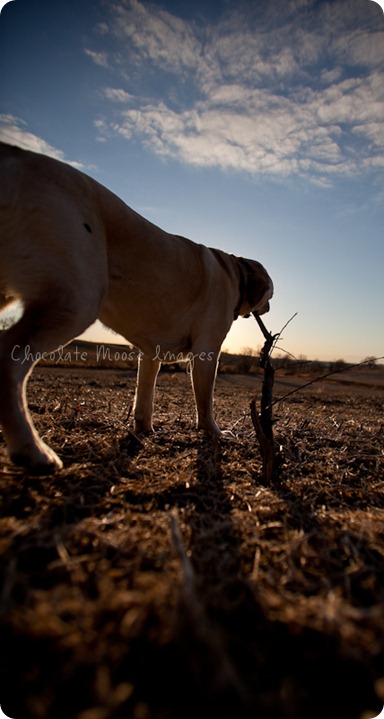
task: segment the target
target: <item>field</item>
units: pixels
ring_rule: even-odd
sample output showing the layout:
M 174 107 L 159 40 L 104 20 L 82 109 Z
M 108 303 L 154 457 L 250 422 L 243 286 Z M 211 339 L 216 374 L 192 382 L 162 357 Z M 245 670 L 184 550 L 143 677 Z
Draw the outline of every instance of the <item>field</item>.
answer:
M 215 405 L 219 425 L 234 432 L 234 440 L 209 441 L 194 429 L 194 407 L 188 376 L 178 372 L 159 375 L 154 436 L 138 438 L 129 430 L 135 380 L 133 372 L 116 369 L 95 370 L 73 367 L 36 369 L 29 385 L 30 409 L 39 431 L 65 462 L 64 471 L 52 477 L 27 476 L 7 462 L 4 443 L 0 441 L 0 555 L 2 580 L 0 633 L 2 661 L 0 703 L 4 712 L 15 719 L 185 719 L 219 716 L 223 719 L 364 719 L 378 715 L 384 703 L 384 369 L 345 372 L 292 395 L 275 406 L 275 437 L 280 456 L 279 477 L 270 487 L 261 478 L 261 458 L 249 412 L 250 401 L 261 389 L 261 377 L 224 374 L 218 376 Z M 276 399 L 306 380 L 278 373 L 275 388 Z

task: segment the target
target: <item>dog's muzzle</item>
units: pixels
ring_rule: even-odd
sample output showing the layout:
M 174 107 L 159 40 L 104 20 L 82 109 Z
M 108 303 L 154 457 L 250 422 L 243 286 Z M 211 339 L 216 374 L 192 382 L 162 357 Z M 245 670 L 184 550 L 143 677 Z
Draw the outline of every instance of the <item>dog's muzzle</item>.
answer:
M 258 309 L 258 314 L 261 315 L 266 313 L 269 312 L 270 308 L 270 304 L 268 300 L 265 305 L 259 310 Z

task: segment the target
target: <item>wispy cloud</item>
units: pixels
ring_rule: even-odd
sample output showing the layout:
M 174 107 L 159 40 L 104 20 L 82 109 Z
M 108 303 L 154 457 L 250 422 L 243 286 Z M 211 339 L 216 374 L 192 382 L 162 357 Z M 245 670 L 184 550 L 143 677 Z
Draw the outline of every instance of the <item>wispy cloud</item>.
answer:
M 200 25 L 180 19 L 157 6 L 142 3 L 138 0 L 129 0 L 114 7 L 108 26 L 109 33 L 120 42 L 120 53 L 116 54 L 115 72 L 125 79 L 126 88 L 104 88 L 104 97 L 120 106 L 97 120 L 101 138 L 113 132 L 127 138 L 139 138 L 150 151 L 165 158 L 174 158 L 192 165 L 231 168 L 257 174 L 284 176 L 294 173 L 327 185 L 336 174 L 351 176 L 368 168 L 381 167 L 384 154 L 384 140 L 381 130 L 381 119 L 384 115 L 384 31 L 361 13 L 361 2 L 351 3 L 351 17 L 346 16 L 344 3 L 323 4 L 318 11 L 309 3 L 295 3 L 296 14 L 292 13 L 292 4 L 274 0 L 265 12 L 237 11 L 224 15 L 216 25 Z M 153 80 L 161 72 L 162 93 L 157 93 Z M 126 64 L 122 66 L 121 58 L 125 52 Z
M 177 74 L 182 73 L 184 68 L 188 70 L 195 66 L 201 50 L 201 42 L 193 25 L 188 23 L 157 6 L 145 5 L 137 0 L 128 0 L 115 6 L 110 28 L 111 32 L 124 43 L 126 49 L 133 53 L 139 62 L 148 61 Z
M 357 0 L 351 0 L 347 15 L 345 2 L 322 3 L 275 0 L 262 6 L 239 3 L 233 11 L 224 14 L 216 24 L 184 21 L 158 6 L 134 0 L 127 0 L 114 6 L 103 33 L 117 39 L 119 51 L 109 60 L 124 87 L 104 88 L 104 97 L 115 104 L 96 121 L 100 140 L 113 133 L 128 138 L 139 138 L 147 149 L 164 158 L 174 158 L 191 165 L 230 168 L 256 174 L 279 176 L 298 174 L 326 186 L 337 175 L 349 176 L 382 166 L 384 155 L 382 120 L 384 116 L 384 22 L 380 25 L 370 7 Z
M 77 169 L 84 169 L 84 165 L 78 162 L 67 160 L 62 151 L 53 147 L 43 139 L 34 134 L 29 131 L 25 122 L 21 119 L 9 114 L 0 114 L 0 140 L 11 145 L 16 145 L 21 148 L 46 155 L 58 160 L 64 161 Z
M 87 48 L 85 48 L 84 53 L 96 64 L 102 67 L 107 68 L 109 67 L 108 58 L 108 56 L 106 52 L 99 52 L 93 51 Z
M 136 100 L 135 96 L 129 93 L 122 89 L 116 88 L 104 88 L 102 91 L 103 96 L 107 99 L 113 102 L 128 103 Z

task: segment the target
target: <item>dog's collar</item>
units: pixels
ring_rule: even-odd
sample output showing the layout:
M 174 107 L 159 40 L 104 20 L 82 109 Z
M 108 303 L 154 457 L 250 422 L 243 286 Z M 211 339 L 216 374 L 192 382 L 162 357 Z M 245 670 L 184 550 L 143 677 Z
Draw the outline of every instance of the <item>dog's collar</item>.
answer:
M 249 269 L 248 263 L 243 258 L 231 255 L 235 261 L 238 269 L 239 277 L 239 297 L 238 301 L 234 310 L 234 321 L 239 317 L 241 307 L 244 301 L 246 296 L 246 292 L 248 283 Z

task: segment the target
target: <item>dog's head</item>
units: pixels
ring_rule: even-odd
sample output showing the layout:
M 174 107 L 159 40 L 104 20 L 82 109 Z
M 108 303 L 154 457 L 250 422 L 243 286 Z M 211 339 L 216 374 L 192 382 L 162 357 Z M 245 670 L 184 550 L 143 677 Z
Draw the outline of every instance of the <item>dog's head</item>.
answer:
M 255 311 L 260 315 L 264 314 L 269 311 L 269 301 L 273 295 L 273 283 L 263 265 L 257 261 L 240 257 L 236 257 L 240 278 L 240 299 L 237 307 L 235 311 L 236 315 L 246 316 Z

